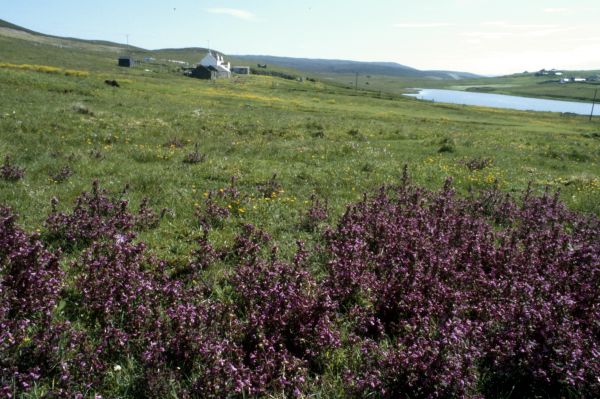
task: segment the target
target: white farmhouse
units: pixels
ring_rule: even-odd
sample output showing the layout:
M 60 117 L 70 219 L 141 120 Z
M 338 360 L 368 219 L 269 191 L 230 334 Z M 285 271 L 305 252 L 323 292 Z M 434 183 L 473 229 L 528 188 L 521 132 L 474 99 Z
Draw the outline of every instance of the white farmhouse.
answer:
M 209 50 L 205 57 L 198 63 L 198 66 L 211 67 L 217 70 L 219 77 L 231 78 L 231 66 L 229 62 L 225 63 L 223 56 L 220 54 Z

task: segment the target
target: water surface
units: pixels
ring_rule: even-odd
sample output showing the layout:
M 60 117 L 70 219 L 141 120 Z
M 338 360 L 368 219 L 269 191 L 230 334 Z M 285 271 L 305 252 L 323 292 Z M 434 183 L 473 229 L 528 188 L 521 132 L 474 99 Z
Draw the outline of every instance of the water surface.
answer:
M 423 89 L 415 94 L 404 94 L 418 99 L 445 103 L 469 105 L 528 111 L 571 113 L 581 115 L 590 115 L 592 108 L 592 103 L 576 102 L 544 99 L 515 96 L 450 90 L 432 89 Z M 594 115 L 600 115 L 600 104 L 597 103 L 594 108 Z

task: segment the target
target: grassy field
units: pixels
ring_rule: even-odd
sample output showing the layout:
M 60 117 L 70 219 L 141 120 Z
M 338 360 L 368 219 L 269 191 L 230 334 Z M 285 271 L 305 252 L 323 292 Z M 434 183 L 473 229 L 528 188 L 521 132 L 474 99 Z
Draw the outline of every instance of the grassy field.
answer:
M 205 81 L 184 77 L 178 67 L 164 59 L 200 60 L 201 51 L 146 53 L 157 60 L 131 68 L 116 67 L 116 52 L 102 45 L 85 44 L 79 49 L 0 35 L 0 162 L 25 171 L 22 179 L 0 179 L 0 204 L 12 207 L 19 215 L 18 222 L 28 233 L 38 232 L 47 240 L 49 228 L 45 223 L 55 197 L 58 211 L 70 211 L 79 193 L 90 191 L 95 180 L 113 196 L 126 198 L 135 213 L 147 197 L 150 206 L 163 215 L 157 227 L 142 231 L 136 240 L 146 242 L 149 252 L 164 261 L 169 276 L 177 280 L 180 272 L 190 265 L 203 230 L 195 212 L 206 207 L 207 198 L 234 191 L 238 194 L 218 199 L 231 215 L 213 226 L 208 240 L 216 248 L 230 248 L 247 223 L 269 232 L 282 260 L 290 260 L 296 253 L 298 239 L 314 250 L 323 240 L 321 229 L 304 229 L 301 222 L 315 198 L 327 203 L 329 216 L 325 223 L 334 225 L 348 206 L 383 186 L 400 182 L 405 164 L 416 185 L 438 190 L 449 176 L 460 195 L 495 187 L 518 198 L 530 183 L 535 192 L 560 190 L 560 196 L 571 209 L 600 216 L 600 120 L 549 113 L 533 113 L 423 102 L 402 96 L 394 89 L 378 91 L 375 83 L 354 90 L 327 79 L 303 82 L 263 76 L 239 76 L 229 80 Z M 344 343 L 311 371 L 309 391 L 313 397 L 345 397 L 344 368 L 361 366 L 360 350 L 346 338 L 350 318 L 340 306 L 335 322 Z M 96 322 L 81 315 L 74 287 L 87 277 L 72 262 L 82 256 L 81 247 L 67 248 L 60 259 L 67 287 L 59 293 L 62 303 L 51 309 L 57 321 L 68 320 L 94 342 L 102 333 Z M 216 302 L 226 305 L 243 301 L 231 286 L 231 275 L 242 269 L 242 256 L 220 259 L 190 277 L 184 293 L 195 292 L 197 275 L 209 288 L 201 304 Z M 153 376 L 144 374 L 139 358 L 127 358 L 118 354 L 109 359 L 103 382 L 86 393 L 91 398 L 96 388 L 109 397 L 141 397 L 135 392 Z M 126 264 L 120 280 L 128 280 L 127 272 L 148 274 L 152 261 Z M 191 384 L 186 378 L 204 376 L 197 368 L 175 383 L 157 370 L 155 379 L 164 385 Z M 307 262 L 321 285 L 326 263 L 316 256 Z M 55 380 L 49 380 L 20 397 L 43 397 Z M 303 276 L 297 289 L 314 297 L 312 277 Z M 397 81 L 398 87 L 425 86 L 424 81 Z M 18 360 L 22 357 L 20 340 L 13 348 Z M 107 86 L 104 80 L 116 80 L 120 87 Z M 248 283 L 254 282 L 254 268 L 247 274 Z M 357 299 L 363 306 L 371 306 L 366 299 Z M 389 343 L 385 337 L 380 343 L 384 349 Z M 25 332 L 23 346 L 31 338 Z M 248 315 L 240 310 L 240 321 Z M 49 248 L 57 244 L 48 238 Z
M 251 76 L 211 82 L 189 79 L 165 66 L 146 73 L 144 66 L 132 69 L 118 68 L 109 56 L 91 66 L 66 51 L 52 50 L 33 54 L 33 49 L 19 60 L 16 51 L 0 68 L 2 95 L 0 154 L 25 169 L 25 178 L 17 183 L 0 181 L 0 201 L 19 210 L 23 222 L 31 229 L 40 228 L 50 207 L 50 197 L 57 197 L 65 207 L 96 178 L 109 190 L 118 191 L 128 184 L 134 204 L 149 196 L 153 207 L 170 209 L 168 220 L 146 237 L 158 251 L 175 257 L 184 252 L 197 227 L 193 208 L 204 200 L 204 193 L 227 186 L 232 178 L 249 197 L 236 221 L 259 224 L 286 242 L 297 237 L 295 222 L 313 193 L 327 199 L 338 216 L 348 202 L 358 199 L 363 191 L 396 181 L 406 163 L 416 183 L 437 188 L 450 175 L 463 193 L 470 188 L 490 187 L 497 181 L 501 189 L 510 192 L 522 190 L 531 181 L 536 189 L 561 189 L 562 196 L 573 209 L 600 214 L 599 122 L 580 117 L 567 117 L 554 114 L 517 112 L 424 103 L 401 97 L 347 89 L 326 83 L 298 82 L 267 77 Z M 283 191 L 271 199 L 263 199 L 256 188 L 274 176 Z M 63 57 L 70 59 L 63 65 L 81 73 L 51 70 L 39 64 L 54 51 L 58 54 L 49 66 L 61 66 Z M 197 144 L 206 161 L 193 165 L 182 163 Z M 63 182 L 54 182 L 51 176 L 67 165 L 74 174 Z M 104 85 L 104 79 L 117 79 L 120 89 Z M 484 159 L 481 168 L 467 167 L 469 162 Z M 222 239 L 226 241 L 229 229 L 224 229 Z M 96 52 L 88 57 L 103 58 Z

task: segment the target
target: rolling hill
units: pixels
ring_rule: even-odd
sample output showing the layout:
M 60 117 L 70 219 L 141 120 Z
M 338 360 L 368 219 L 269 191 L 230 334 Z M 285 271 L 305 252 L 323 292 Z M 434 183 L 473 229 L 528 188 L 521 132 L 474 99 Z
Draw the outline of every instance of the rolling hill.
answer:
M 319 59 L 298 58 L 257 55 L 235 55 L 234 57 L 238 59 L 260 63 L 270 64 L 283 67 L 292 68 L 305 72 L 324 74 L 352 74 L 356 73 L 400 77 L 443 79 L 451 79 L 455 80 L 469 78 L 476 78 L 480 76 L 471 73 L 446 71 L 424 71 L 400 64 L 391 62 L 364 62 L 345 60 Z
M 89 49 L 91 45 L 97 49 L 113 51 L 120 51 L 126 48 L 137 50 L 143 50 L 132 46 L 127 46 L 109 41 L 97 40 L 87 40 L 75 38 L 49 35 L 31 30 L 0 19 L 0 36 L 8 37 L 47 44 L 52 44 L 58 46 L 69 46 Z
M 292 69 L 304 73 L 335 75 L 344 75 L 358 73 L 362 75 L 377 75 L 395 77 L 430 79 L 441 80 L 454 80 L 479 77 L 478 75 L 462 72 L 440 71 L 424 71 L 396 63 L 390 62 L 363 62 L 347 60 L 313 59 L 284 57 L 260 55 L 233 55 L 234 61 L 239 62 L 266 63 L 277 68 Z M 0 37 L 18 39 L 30 44 L 98 52 L 118 53 L 127 51 L 142 56 L 149 56 L 181 60 L 190 63 L 197 62 L 207 49 L 199 47 L 189 48 L 175 48 L 150 50 L 102 40 L 84 40 L 75 38 L 59 37 L 36 32 L 0 19 Z

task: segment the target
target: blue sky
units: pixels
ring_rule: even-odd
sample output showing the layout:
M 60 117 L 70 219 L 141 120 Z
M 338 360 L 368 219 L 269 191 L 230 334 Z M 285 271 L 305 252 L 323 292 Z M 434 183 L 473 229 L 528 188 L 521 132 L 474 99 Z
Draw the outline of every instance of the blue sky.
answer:
M 348 59 L 366 61 L 392 61 L 422 69 L 447 69 L 489 74 L 507 73 L 546 68 L 577 69 L 600 69 L 600 31 L 596 28 L 600 20 L 600 0 L 594 0 L 374 0 L 368 1 L 346 0 L 256 0 L 124 0 L 80 1 L 66 0 L 0 0 L 0 18 L 43 33 L 90 39 L 102 39 L 125 43 L 127 33 L 131 44 L 150 49 L 173 47 L 210 46 L 227 54 L 260 54 L 316 58 Z

